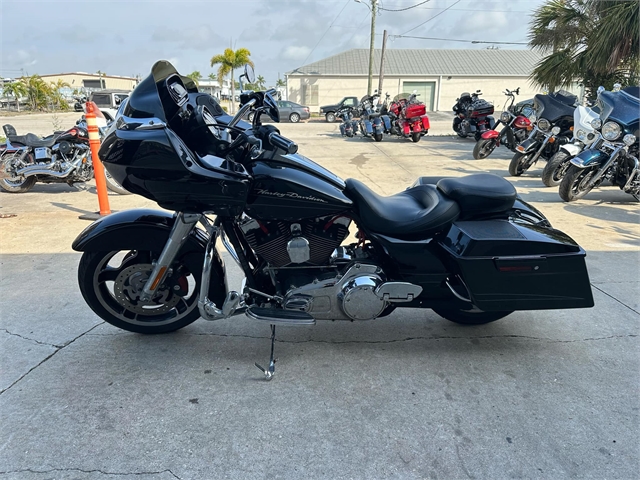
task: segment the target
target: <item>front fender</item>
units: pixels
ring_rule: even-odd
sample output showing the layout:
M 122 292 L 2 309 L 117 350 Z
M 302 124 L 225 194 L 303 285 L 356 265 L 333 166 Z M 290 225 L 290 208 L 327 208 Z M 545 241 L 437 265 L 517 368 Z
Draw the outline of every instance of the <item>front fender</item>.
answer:
M 76 251 L 86 252 L 126 250 L 147 250 L 161 252 L 168 239 L 175 219 L 173 214 L 162 211 L 147 209 L 133 209 L 112 214 L 94 222 L 82 231 L 74 241 L 71 247 Z M 194 228 L 178 255 L 190 255 L 189 267 L 195 275 L 201 274 L 205 251 L 209 238 L 208 234 L 202 230 Z M 224 264 L 216 249 L 213 262 L 210 292 L 217 291 L 215 299 L 219 296 L 220 289 L 224 289 L 225 295 L 227 290 Z
M 576 156 L 570 160 L 571 164 L 579 168 L 586 168 L 606 163 L 610 156 L 610 155 L 606 153 L 596 149 L 588 149 L 581 152 Z
M 500 133 L 498 131 L 494 130 L 491 130 L 484 132 L 481 136 L 482 139 L 494 139 L 499 137 L 500 135 Z
M 572 143 L 568 143 L 561 146 L 560 149 L 564 151 L 569 155 L 573 157 L 577 156 L 582 150 L 584 148 L 580 145 L 577 145 Z
M 528 153 L 535 150 L 540 146 L 540 142 L 538 140 L 531 138 L 524 140 L 520 145 L 519 144 L 516 148 L 517 151 L 521 153 Z

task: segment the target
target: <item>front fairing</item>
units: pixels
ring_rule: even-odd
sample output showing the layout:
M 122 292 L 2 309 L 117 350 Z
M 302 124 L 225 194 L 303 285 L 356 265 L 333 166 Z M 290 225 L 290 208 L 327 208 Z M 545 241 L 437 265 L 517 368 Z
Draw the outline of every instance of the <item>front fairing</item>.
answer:
M 614 121 L 620 124 L 627 133 L 632 133 L 633 126 L 637 130 L 637 126 L 640 116 L 640 100 L 624 91 L 614 92 L 602 91 L 598 97 L 597 104 L 601 111 L 600 118 L 604 124 L 608 121 Z

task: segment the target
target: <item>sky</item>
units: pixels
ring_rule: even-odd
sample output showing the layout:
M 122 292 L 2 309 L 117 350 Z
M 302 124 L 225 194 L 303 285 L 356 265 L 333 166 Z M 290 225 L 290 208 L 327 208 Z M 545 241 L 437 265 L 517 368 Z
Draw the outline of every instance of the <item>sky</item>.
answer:
M 108 75 L 147 76 L 156 60 L 170 60 L 183 75 L 197 70 L 205 77 L 218 69 L 210 66 L 210 58 L 229 47 L 250 49 L 257 75 L 262 75 L 270 87 L 288 71 L 352 48 L 370 48 L 370 0 L 273 0 L 193 1 L 185 0 L 71 1 L 49 0 L 0 0 L 0 75 L 5 78 L 23 75 L 102 71 Z M 409 10 L 394 12 L 388 10 L 407 8 L 424 0 L 379 0 L 382 9 L 376 17 L 376 49 L 381 47 L 383 29 L 390 35 L 386 48 L 487 48 L 486 44 L 461 43 L 454 40 L 526 42 L 530 15 L 545 0 L 484 0 L 432 0 Z M 440 38 L 446 40 L 430 40 L 392 37 L 401 35 Z M 502 49 L 527 48 L 526 45 L 499 45 Z

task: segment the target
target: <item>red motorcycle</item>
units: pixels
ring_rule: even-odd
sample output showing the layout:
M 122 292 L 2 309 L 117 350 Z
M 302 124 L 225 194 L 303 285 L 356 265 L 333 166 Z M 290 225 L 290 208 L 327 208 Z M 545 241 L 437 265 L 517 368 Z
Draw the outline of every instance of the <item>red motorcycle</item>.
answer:
M 401 93 L 395 96 L 387 109 L 386 104 L 386 100 L 381 115 L 388 115 L 391 119 L 388 133 L 397 135 L 406 138 L 411 137 L 413 142 L 418 142 L 420 138 L 428 133 L 430 126 L 425 104 L 417 100 L 418 93 Z M 387 101 L 389 96 L 387 93 Z

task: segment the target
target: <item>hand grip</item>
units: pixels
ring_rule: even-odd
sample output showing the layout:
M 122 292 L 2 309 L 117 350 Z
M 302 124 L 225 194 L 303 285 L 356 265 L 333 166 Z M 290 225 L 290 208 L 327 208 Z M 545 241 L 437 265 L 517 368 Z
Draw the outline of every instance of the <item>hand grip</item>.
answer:
M 282 136 L 272 132 L 269 136 L 269 143 L 274 146 L 283 150 L 289 154 L 293 154 L 298 151 L 298 147 L 296 143 L 290 140 L 289 140 Z

